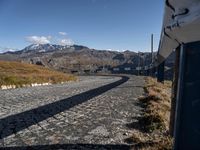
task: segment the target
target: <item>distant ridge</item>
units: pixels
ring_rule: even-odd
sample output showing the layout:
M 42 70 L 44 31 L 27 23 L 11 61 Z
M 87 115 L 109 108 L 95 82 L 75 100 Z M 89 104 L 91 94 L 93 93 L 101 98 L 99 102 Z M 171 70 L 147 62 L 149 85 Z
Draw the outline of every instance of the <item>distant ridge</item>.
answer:
M 135 52 L 128 50 L 123 52 L 106 50 L 99 50 L 88 48 L 87 46 L 77 45 L 65 45 L 67 46 L 48 44 L 32 44 L 19 51 L 11 52 L 0 54 L 0 60 L 15 61 L 20 61 L 32 64 L 35 64 L 47 67 L 56 70 L 68 73 L 75 72 L 93 72 L 93 73 L 104 70 L 105 71 L 112 72 L 116 67 L 121 68 L 133 68 L 135 69 L 138 65 L 139 62 L 141 66 L 149 65 L 151 62 L 151 54 L 147 52 L 139 55 Z M 166 66 L 172 69 L 174 60 L 174 54 L 172 54 L 167 61 Z M 154 55 L 155 57 L 156 53 L 155 51 Z

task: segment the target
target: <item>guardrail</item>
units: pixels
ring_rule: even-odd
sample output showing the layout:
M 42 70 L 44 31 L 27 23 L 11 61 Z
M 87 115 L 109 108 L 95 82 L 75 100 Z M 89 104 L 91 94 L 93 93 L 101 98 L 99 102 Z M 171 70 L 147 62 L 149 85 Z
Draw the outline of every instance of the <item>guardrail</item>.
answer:
M 162 81 L 163 79 L 163 69 L 164 63 L 166 59 L 173 50 L 175 50 L 177 54 L 175 62 L 175 77 L 173 83 L 172 102 L 172 106 L 170 126 L 170 132 L 173 132 L 174 140 L 174 150 L 195 150 L 200 149 L 200 116 L 199 118 L 200 110 L 200 72 L 197 65 L 200 65 L 200 1 L 194 0 L 166 0 L 165 7 L 165 12 L 163 22 L 163 26 L 161 34 L 160 43 L 156 61 L 158 68 L 159 80 Z

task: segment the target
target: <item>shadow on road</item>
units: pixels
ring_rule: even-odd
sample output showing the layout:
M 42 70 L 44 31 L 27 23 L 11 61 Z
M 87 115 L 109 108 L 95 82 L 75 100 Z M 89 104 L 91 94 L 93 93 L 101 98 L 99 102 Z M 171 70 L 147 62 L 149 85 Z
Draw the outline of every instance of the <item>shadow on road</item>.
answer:
M 98 149 L 105 150 L 130 150 L 131 148 L 131 146 L 129 145 L 116 145 L 118 144 L 114 145 L 108 144 L 109 145 L 92 144 L 57 144 L 53 145 L 44 145 L 30 146 L 26 146 L 12 147 L 4 148 L 4 150 L 28 150 L 26 149 L 31 150 L 56 150 L 60 149 L 69 150 L 95 150 L 93 149 L 100 150 Z
M 42 121 L 59 113 L 69 109 L 77 105 L 87 101 L 101 94 L 126 82 L 129 78 L 125 76 L 121 76 L 123 77 L 119 80 L 115 82 L 99 87 L 71 97 L 59 101 L 35 108 L 31 110 L 25 111 L 21 113 L 16 114 L 0 119 L 0 139 L 2 139 L 17 132 L 29 127 L 30 126 L 36 124 L 41 121 Z

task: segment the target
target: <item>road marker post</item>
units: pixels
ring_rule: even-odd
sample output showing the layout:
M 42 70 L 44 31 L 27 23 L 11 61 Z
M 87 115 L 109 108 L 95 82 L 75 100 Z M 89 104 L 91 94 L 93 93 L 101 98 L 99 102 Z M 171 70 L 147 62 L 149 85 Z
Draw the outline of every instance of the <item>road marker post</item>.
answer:
M 164 71 L 165 65 L 165 61 L 162 62 L 162 63 L 158 65 L 157 72 L 157 82 L 164 83 Z

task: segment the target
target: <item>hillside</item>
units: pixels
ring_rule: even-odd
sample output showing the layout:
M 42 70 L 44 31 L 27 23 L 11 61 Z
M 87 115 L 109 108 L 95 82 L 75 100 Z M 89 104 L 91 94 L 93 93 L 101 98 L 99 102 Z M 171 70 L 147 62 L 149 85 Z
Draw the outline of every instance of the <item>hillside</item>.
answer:
M 5 85 L 15 85 L 19 87 L 23 86 L 24 85 L 29 85 L 32 83 L 57 83 L 73 80 L 77 79 L 74 76 L 67 74 L 62 73 L 45 68 L 44 67 L 35 65 L 17 62 L 0 61 L 0 86 Z

